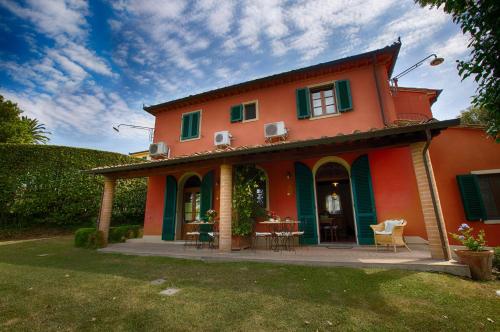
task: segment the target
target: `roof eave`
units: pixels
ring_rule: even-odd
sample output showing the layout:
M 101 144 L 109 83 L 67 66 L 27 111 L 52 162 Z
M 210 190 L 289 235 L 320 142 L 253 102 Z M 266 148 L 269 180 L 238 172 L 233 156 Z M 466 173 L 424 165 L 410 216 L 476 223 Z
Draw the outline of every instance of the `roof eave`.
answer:
M 414 132 L 437 129 L 440 130 L 459 125 L 461 119 L 452 119 L 450 120 L 438 121 L 408 126 L 389 128 L 346 135 L 339 135 L 330 137 L 264 146 L 253 148 L 237 150 L 231 150 L 220 152 L 209 153 L 185 157 L 186 158 L 176 158 L 150 162 L 128 165 L 115 166 L 106 168 L 95 168 L 85 172 L 97 175 L 103 175 L 143 169 L 149 169 L 176 165 L 183 164 L 211 159 L 218 159 L 260 153 L 308 147 L 319 145 L 339 143 L 398 134 L 404 134 L 410 132 Z
M 267 76 L 253 80 L 240 83 L 220 88 L 181 98 L 150 106 L 143 106 L 143 110 L 153 115 L 156 115 L 156 111 L 163 109 L 169 106 L 173 106 L 191 100 L 227 91 L 235 90 L 239 88 L 244 88 L 259 84 L 274 79 L 278 79 L 293 75 L 312 71 L 324 68 L 338 66 L 346 63 L 355 61 L 385 53 L 390 53 L 393 60 L 388 71 L 388 76 L 391 76 L 402 44 L 399 41 L 383 48 L 355 55 L 339 59 L 289 71 Z

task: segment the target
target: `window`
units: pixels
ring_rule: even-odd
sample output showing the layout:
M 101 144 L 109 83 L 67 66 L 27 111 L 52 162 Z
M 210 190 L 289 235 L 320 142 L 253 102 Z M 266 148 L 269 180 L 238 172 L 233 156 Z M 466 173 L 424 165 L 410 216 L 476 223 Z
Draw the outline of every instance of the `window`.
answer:
M 493 219 L 500 220 L 500 172 L 495 174 L 485 174 L 477 175 L 478 177 L 479 190 L 482 198 L 486 214 L 486 219 L 491 220 Z
M 250 102 L 231 106 L 230 111 L 230 120 L 232 123 L 256 120 L 258 117 L 258 107 L 257 102 Z
M 253 103 L 244 104 L 244 108 L 243 121 L 245 121 L 252 120 L 257 118 L 257 106 L 255 102 L 251 102 Z
M 201 111 L 194 111 L 196 112 L 185 113 L 182 115 L 181 136 L 181 140 L 187 140 L 192 139 L 199 138 Z
M 314 117 L 335 114 L 337 113 L 336 105 L 335 101 L 334 86 L 330 85 L 314 89 L 311 89 L 311 106 L 313 118 Z

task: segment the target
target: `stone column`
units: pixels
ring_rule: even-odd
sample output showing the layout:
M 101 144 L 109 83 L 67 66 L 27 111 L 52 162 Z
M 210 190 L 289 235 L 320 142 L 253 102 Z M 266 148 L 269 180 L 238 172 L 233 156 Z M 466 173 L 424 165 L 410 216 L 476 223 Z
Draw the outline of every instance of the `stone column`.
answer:
M 413 163 L 421 204 L 431 255 L 432 259 L 446 259 L 445 251 L 448 257 L 451 257 L 448 239 L 446 229 L 439 199 L 439 196 L 430 160 L 430 156 L 427 150 L 426 157 L 429 162 L 429 168 L 432 187 L 430 187 L 425 166 L 425 161 L 423 156 L 423 152 L 426 142 L 418 142 L 410 145 Z M 431 191 L 433 190 L 439 219 L 436 216 L 436 211 L 433 203 Z M 442 239 L 439 230 L 439 224 L 444 235 L 444 242 Z
M 99 230 L 103 232 L 104 238 L 104 246 L 107 246 L 108 240 L 109 230 L 112 212 L 113 201 L 114 191 L 116 183 L 116 179 L 108 178 L 106 177 L 104 181 L 104 190 L 102 198 L 100 213 L 99 220 Z
M 219 250 L 224 251 L 231 251 L 232 233 L 232 171 L 232 165 L 222 164 L 220 167 L 220 212 L 219 235 Z

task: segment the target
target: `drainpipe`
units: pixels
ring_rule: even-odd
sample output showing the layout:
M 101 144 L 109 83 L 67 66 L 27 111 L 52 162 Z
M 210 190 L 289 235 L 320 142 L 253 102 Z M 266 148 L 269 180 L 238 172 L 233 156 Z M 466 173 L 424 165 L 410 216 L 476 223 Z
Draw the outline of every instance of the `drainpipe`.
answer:
M 443 222 L 440 215 L 436 199 L 436 195 L 434 189 L 434 185 L 432 179 L 430 167 L 430 162 L 427 154 L 431 141 L 432 136 L 428 127 L 425 131 L 426 137 L 426 143 L 424 147 L 423 152 L 424 165 L 430 190 L 431 198 L 433 205 L 434 212 L 436 217 L 439 235 L 441 240 L 441 246 L 445 260 L 451 260 L 449 253 L 445 244 L 447 240 L 446 234 L 444 234 L 443 227 L 442 228 Z
M 381 114 L 384 127 L 388 125 L 387 122 L 385 115 L 380 89 L 378 77 L 376 70 L 376 58 L 375 54 L 372 55 L 373 71 L 373 75 L 375 82 L 377 93 L 379 106 Z

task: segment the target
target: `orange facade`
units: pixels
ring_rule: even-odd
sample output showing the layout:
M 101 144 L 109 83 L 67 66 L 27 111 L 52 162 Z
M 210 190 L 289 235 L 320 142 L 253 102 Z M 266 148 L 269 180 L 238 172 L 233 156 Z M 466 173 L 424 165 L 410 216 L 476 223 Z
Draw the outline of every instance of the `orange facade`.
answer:
M 440 91 L 429 89 L 402 88 L 395 90 L 389 86 L 389 73 L 386 62 L 374 64 L 370 62 L 320 74 L 246 89 L 220 97 L 207 99 L 202 101 L 155 111 L 156 120 L 154 142 L 164 142 L 169 147 L 171 158 L 215 149 L 213 141 L 215 131 L 229 130 L 233 138 L 231 145 L 235 147 L 265 145 L 264 124 L 283 120 L 289 133 L 288 140 L 302 140 L 363 132 L 394 125 L 399 120 L 423 120 L 432 118 L 431 106 L 438 96 Z M 411 153 L 408 146 L 367 149 L 349 153 L 326 151 L 323 157 L 329 156 L 342 160 L 348 170 L 356 158 L 363 154 L 368 154 L 377 220 L 404 218 L 408 223 L 404 234 L 409 236 L 427 237 Z M 487 139 L 482 131 L 475 129 L 456 128 L 446 130 L 432 140 L 430 152 L 444 217 L 449 232 L 465 221 L 455 176 L 475 170 L 500 169 L 500 146 Z M 297 119 L 296 89 L 328 84 L 338 80 L 349 80 L 353 109 L 347 112 L 315 118 Z M 268 175 L 268 209 L 275 211 L 281 216 L 297 217 L 296 187 L 294 181 L 294 162 L 300 161 L 314 171 L 322 157 L 305 157 L 298 160 L 285 160 L 257 163 Z M 165 176 L 149 177 L 144 235 L 158 235 L 162 233 L 163 212 L 165 189 Z M 200 110 L 200 134 L 198 138 L 181 141 L 182 114 Z M 230 106 L 252 101 L 257 103 L 257 118 L 251 121 L 230 123 Z M 198 166 L 174 173 L 179 184 L 186 173 L 196 173 L 201 177 L 210 170 L 215 170 L 215 180 L 213 208 L 218 210 L 219 181 L 218 168 L 206 168 L 201 161 Z M 500 245 L 500 225 L 487 225 L 476 223 L 477 228 L 483 228 L 487 231 L 489 244 Z
M 444 217 L 446 222 L 448 232 L 456 232 L 459 225 L 465 222 L 476 230 L 485 229 L 488 246 L 500 246 L 500 219 L 496 225 L 477 221 L 467 222 L 456 179 L 456 175 L 467 174 L 476 171 L 488 171 L 495 170 L 500 173 L 500 144 L 496 144 L 493 140 L 486 135 L 483 129 L 477 128 L 458 127 L 448 129 L 433 140 L 430 151 Z M 450 242 L 456 244 L 454 240 L 450 238 Z

